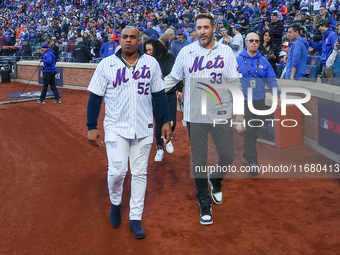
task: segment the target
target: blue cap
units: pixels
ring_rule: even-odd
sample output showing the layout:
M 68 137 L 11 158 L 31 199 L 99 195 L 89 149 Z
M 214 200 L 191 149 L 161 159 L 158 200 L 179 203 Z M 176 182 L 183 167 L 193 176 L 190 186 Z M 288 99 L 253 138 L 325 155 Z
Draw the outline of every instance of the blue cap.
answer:
M 181 34 L 182 36 L 183 32 L 183 31 L 179 29 L 179 30 L 176 31 L 176 35 L 177 35 Z
M 182 29 L 184 26 L 182 23 L 179 27 L 179 29 Z
M 42 48 L 49 48 L 49 45 L 47 43 L 43 43 L 42 46 Z
M 242 29 L 240 28 L 242 27 L 238 24 L 236 24 L 232 26 L 234 28 L 238 30 Z
M 158 36 L 156 34 L 152 34 L 149 38 L 153 38 L 158 39 Z
M 192 29 L 187 32 L 191 33 L 195 31 L 195 28 Z
M 235 20 L 231 19 L 227 22 L 232 23 L 234 23 L 234 21 Z

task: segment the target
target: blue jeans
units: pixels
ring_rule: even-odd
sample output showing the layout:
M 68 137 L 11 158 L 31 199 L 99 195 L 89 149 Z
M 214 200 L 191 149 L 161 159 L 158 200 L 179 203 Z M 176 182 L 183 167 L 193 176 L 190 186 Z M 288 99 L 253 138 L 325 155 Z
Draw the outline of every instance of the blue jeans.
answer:
M 340 72 L 336 72 L 338 73 L 333 73 L 333 77 L 331 83 L 330 83 L 331 85 L 340 86 Z

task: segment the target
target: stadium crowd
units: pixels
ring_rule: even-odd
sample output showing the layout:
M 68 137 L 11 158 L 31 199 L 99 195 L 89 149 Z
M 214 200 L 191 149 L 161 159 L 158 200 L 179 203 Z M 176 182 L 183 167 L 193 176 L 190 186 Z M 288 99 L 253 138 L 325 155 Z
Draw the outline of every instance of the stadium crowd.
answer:
M 183 47 L 197 40 L 194 22 L 195 16 L 199 13 L 209 13 L 215 18 L 217 27 L 215 34 L 215 39 L 230 46 L 234 51 L 236 56 L 243 50 L 245 35 L 253 31 L 260 35 L 261 41 L 260 52 L 268 59 L 277 75 L 279 63 L 284 67 L 287 61 L 289 49 L 292 45 L 292 38 L 288 38 L 288 27 L 293 24 L 298 24 L 301 28 L 300 35 L 307 40 L 310 56 L 321 55 L 322 63 L 325 68 L 328 57 L 331 55 L 337 36 L 337 22 L 340 18 L 338 0 L 290 0 L 286 1 L 270 0 L 249 1 L 225 0 L 220 1 L 212 0 L 161 0 L 157 2 L 140 0 L 113 1 L 109 0 L 101 1 L 36 0 L 32 1 L 2 0 L 0 7 L 0 37 L 1 55 L 15 55 L 23 59 L 42 58 L 41 44 L 45 42 L 49 43 L 59 61 L 78 62 L 98 62 L 103 58 L 113 54 L 118 46 L 121 30 L 126 26 L 134 26 L 140 31 L 142 42 L 140 46 L 149 38 L 159 38 L 175 57 Z M 326 39 L 331 30 L 336 32 L 331 34 L 331 46 Z M 324 23 L 330 30 L 319 29 Z

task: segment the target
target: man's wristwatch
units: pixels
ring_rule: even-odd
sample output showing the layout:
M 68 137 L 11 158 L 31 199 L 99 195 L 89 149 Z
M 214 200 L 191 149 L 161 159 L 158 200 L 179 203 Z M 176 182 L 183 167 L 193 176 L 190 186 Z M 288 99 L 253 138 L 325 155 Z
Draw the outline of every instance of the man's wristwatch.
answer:
M 171 127 L 173 127 L 173 121 L 170 121 L 163 124 L 170 124 Z

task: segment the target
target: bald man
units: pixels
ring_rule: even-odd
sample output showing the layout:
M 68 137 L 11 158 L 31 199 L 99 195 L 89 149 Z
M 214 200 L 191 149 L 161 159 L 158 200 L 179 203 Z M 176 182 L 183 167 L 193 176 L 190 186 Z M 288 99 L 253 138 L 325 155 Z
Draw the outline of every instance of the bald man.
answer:
M 245 43 L 246 47 L 239 55 L 236 59 L 239 67 L 238 69 L 242 76 L 241 83 L 245 101 L 244 105 L 245 109 L 246 130 L 244 133 L 244 150 L 242 160 L 243 163 L 250 165 L 252 170 L 249 174 L 250 177 L 258 175 L 258 163 L 256 146 L 257 134 L 259 127 L 252 127 L 255 126 L 260 126 L 264 121 L 252 121 L 253 119 L 262 120 L 264 116 L 259 116 L 250 112 L 247 101 L 251 100 L 255 109 L 260 110 L 265 110 L 265 86 L 266 84 L 273 94 L 274 87 L 278 90 L 278 86 L 275 73 L 271 65 L 266 58 L 263 57 L 258 49 L 260 44 L 260 37 L 255 33 L 249 33 L 246 37 Z M 248 98 L 248 91 L 252 89 L 252 98 Z M 249 120 L 251 125 L 248 125 Z
M 105 116 L 104 123 L 105 139 L 108 162 L 108 186 L 111 204 L 111 208 L 109 216 L 113 228 L 119 228 L 121 221 L 121 205 L 124 181 L 128 168 L 128 161 L 130 164 L 131 177 L 130 220 L 130 228 L 135 238 L 140 239 L 145 237 L 145 232 L 142 226 L 142 217 L 147 181 L 147 171 L 148 161 L 153 140 L 153 121 L 152 98 L 163 125 L 162 130 L 162 136 L 166 135 L 168 144 L 171 138 L 171 117 L 164 88 L 164 79 L 159 65 L 156 59 L 137 49 L 140 42 L 138 29 L 127 25 L 123 30 L 120 39 L 121 49 L 114 54 L 103 59 L 98 65 L 88 87 L 90 92 L 87 109 L 88 140 L 90 144 L 99 147 L 100 134 L 97 128 L 98 117 L 101 109 L 102 98 L 105 97 Z

